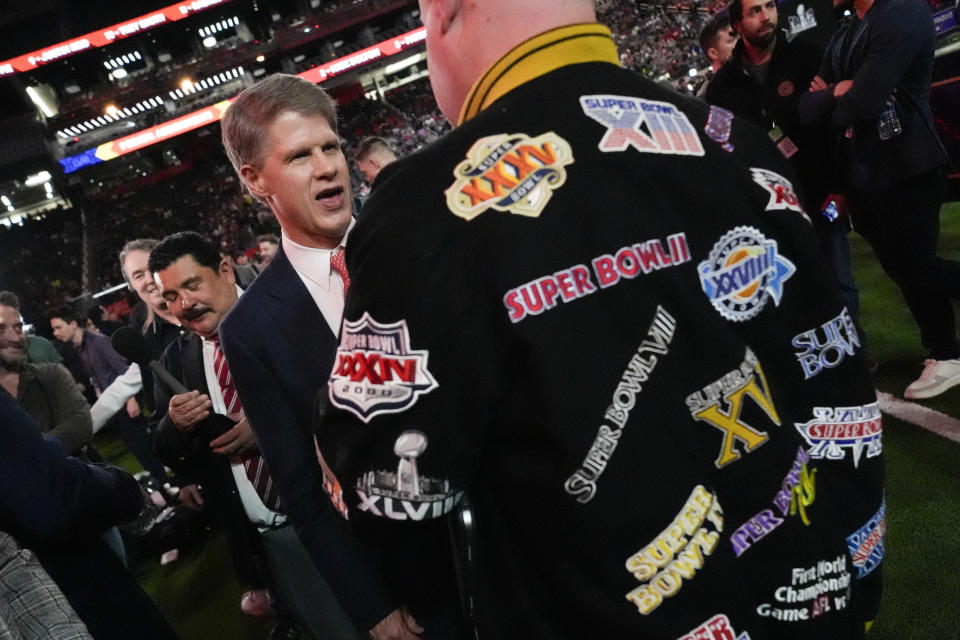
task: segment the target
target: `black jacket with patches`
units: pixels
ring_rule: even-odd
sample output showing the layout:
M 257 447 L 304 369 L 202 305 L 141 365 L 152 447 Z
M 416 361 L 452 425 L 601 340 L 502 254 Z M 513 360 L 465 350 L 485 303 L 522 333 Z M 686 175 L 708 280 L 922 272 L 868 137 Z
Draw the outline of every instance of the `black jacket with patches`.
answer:
M 801 436 L 801 428 L 828 434 L 814 419 L 815 408 L 872 407 L 876 396 L 855 344 L 830 368 L 802 367 L 803 337 L 844 316 L 830 278 L 818 264 L 811 226 L 799 213 L 779 206 L 753 168 L 790 177 L 790 167 L 762 133 L 734 119 L 727 149 L 705 133 L 710 109 L 617 66 L 586 54 L 556 65 L 557 57 L 609 37 L 599 25 L 579 25 L 540 35 L 495 64 L 469 98 L 466 121 L 437 143 L 385 169 L 352 236 L 346 259 L 351 278 L 340 347 L 329 389 L 321 390 L 321 405 L 330 404 L 317 429 L 318 444 L 339 481 L 356 531 L 380 551 L 401 596 L 414 609 L 441 596 L 420 568 L 444 558 L 445 515 L 465 491 L 473 502 L 480 638 L 684 638 L 706 624 L 761 638 L 859 638 L 878 607 L 880 570 L 863 557 L 876 550 L 881 526 L 865 527 L 882 506 L 882 454 L 875 448 L 815 447 Z M 857 563 L 873 570 L 859 578 L 846 538 L 856 533 Z M 782 291 L 758 274 L 782 270 Z M 880 427 L 876 420 L 860 420 L 857 434 Z
M 804 203 L 812 220 L 820 221 L 823 201 L 833 185 L 835 172 L 829 127 L 801 124 L 799 112 L 799 98 L 807 90 L 819 67 L 822 52 L 803 40 L 789 42 L 779 34 L 770 60 L 765 80 L 762 85 L 741 61 L 744 48 L 743 40 L 738 42 L 730 59 L 710 83 L 705 97 L 708 103 L 724 108 L 768 131 L 777 125 L 796 147 L 796 151 L 789 159 L 800 180 L 800 185 L 804 193 Z

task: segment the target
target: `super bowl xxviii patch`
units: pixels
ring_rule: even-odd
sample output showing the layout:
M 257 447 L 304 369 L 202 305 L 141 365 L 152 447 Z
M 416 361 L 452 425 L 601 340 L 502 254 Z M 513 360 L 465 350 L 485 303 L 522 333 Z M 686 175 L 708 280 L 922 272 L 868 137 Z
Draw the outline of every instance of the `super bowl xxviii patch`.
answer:
M 478 140 L 469 151 L 466 159 L 454 168 L 455 183 L 445 191 L 447 205 L 452 213 L 468 221 L 490 209 L 531 217 L 538 217 L 556 189 L 566 182 L 566 166 L 574 162 L 571 146 L 555 133 L 549 132 L 533 138 L 521 133 L 489 136 Z

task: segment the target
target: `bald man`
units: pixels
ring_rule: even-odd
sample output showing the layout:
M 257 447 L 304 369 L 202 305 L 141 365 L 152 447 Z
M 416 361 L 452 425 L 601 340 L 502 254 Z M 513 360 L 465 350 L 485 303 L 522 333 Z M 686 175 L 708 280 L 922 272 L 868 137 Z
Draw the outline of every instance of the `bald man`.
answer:
M 884 530 L 880 414 L 853 323 L 816 257 L 815 240 L 783 157 L 760 131 L 725 112 L 677 94 L 622 68 L 609 29 L 595 22 L 593 0 L 421 0 L 431 81 L 440 108 L 457 126 L 447 137 L 384 168 L 346 252 L 351 281 L 339 346 L 316 432 L 320 452 L 336 477 L 354 530 L 381 552 L 413 613 L 445 593 L 420 569 L 444 561 L 446 525 L 469 495 L 475 532 L 472 596 L 481 638 L 778 638 L 860 638 L 877 611 Z

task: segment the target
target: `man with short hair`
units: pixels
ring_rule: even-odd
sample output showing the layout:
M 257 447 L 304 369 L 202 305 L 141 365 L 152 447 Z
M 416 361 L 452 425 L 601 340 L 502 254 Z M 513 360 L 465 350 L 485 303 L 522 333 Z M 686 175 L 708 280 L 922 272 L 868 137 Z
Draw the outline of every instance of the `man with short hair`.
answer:
M 960 384 L 960 342 L 957 338 L 955 313 L 951 301 L 960 298 L 960 263 L 937 256 L 940 209 L 946 190 L 949 159 L 937 134 L 930 104 L 930 89 L 936 38 L 930 4 L 917 0 L 834 0 L 835 8 L 851 8 L 855 11 L 834 34 L 820 69 L 800 103 L 800 112 L 806 121 L 830 126 L 841 158 L 837 172 L 850 202 L 854 228 L 868 241 L 887 275 L 897 284 L 919 329 L 921 344 L 929 351 L 920 376 L 905 388 L 904 398 L 930 399 Z
M 466 567 L 481 638 L 827 638 L 858 639 L 878 611 L 884 518 L 881 416 L 852 323 L 816 255 L 814 239 L 792 183 L 790 166 L 761 130 L 621 67 L 614 38 L 596 19 L 593 0 L 420 0 L 432 85 L 440 109 L 457 127 L 437 142 L 389 166 L 389 179 L 379 181 L 351 238 L 347 258 L 351 280 L 337 357 L 317 404 L 326 414 L 315 430 L 318 446 L 342 490 L 352 527 L 372 548 L 383 548 L 389 577 L 404 588 L 414 615 L 445 594 L 422 568 L 446 560 L 445 536 L 463 496 L 470 496 L 474 565 Z
M 42 336 L 32 335 L 25 335 L 26 361 L 37 364 L 48 363 L 59 363 L 63 362 L 63 358 L 50 341 Z M 20 302 L 18 296 L 11 291 L 2 291 L 0 294 L 0 304 L 20 310 Z
M 79 317 L 70 307 L 62 307 L 50 312 L 50 324 L 56 339 L 74 346 L 79 352 L 87 378 L 98 395 L 108 388 L 115 379 L 125 373 L 129 367 L 129 363 L 113 349 L 109 338 L 99 334 L 87 331 L 79 325 Z M 113 419 L 113 423 L 124 443 L 144 469 L 161 483 L 166 477 L 166 470 L 153 454 L 146 432 L 146 423 L 142 416 L 133 417 L 124 412 L 118 412 Z
M 348 535 L 323 486 L 332 484 L 319 464 L 311 430 L 313 399 L 332 368 L 348 279 L 342 254 L 353 222 L 349 172 L 337 131 L 336 102 L 319 87 L 294 75 L 275 74 L 240 92 L 221 121 L 224 148 L 235 170 L 252 195 L 271 208 L 282 229 L 282 244 L 268 267 L 261 273 L 223 321 L 220 335 L 236 388 L 291 520 L 310 556 L 356 626 L 377 638 L 410 638 L 420 628 L 403 617 L 381 579 L 373 558 Z
M 93 438 L 89 407 L 70 375 L 61 365 L 52 363 L 34 364 L 26 362 L 26 349 L 19 307 L 11 306 L 17 298 L 8 292 L 0 292 L 0 383 L 25 409 L 33 418 L 44 433 L 57 440 L 67 454 L 74 455 Z
M 712 72 L 717 73 L 729 59 L 740 35 L 731 27 L 728 12 L 724 10 L 714 15 L 703 28 L 700 34 L 699 41 L 702 53 L 710 60 Z
M 364 176 L 368 184 L 372 185 L 382 169 L 393 162 L 397 160 L 397 156 L 386 139 L 378 136 L 372 136 L 364 139 L 360 142 L 354 155 L 354 161 Z
M 279 246 L 279 240 L 275 234 L 264 234 L 257 237 L 258 249 L 261 261 L 260 270 L 266 268 L 275 256 Z

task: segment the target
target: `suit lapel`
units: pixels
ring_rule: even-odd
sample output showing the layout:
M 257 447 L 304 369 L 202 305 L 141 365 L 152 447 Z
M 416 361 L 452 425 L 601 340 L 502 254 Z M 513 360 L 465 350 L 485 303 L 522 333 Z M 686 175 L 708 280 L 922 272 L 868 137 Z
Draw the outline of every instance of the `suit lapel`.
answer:
M 308 354 L 317 352 L 336 338 L 300 277 L 288 260 L 281 244 L 269 270 L 262 275 L 272 272 L 268 289 L 270 293 L 276 300 L 271 310 L 274 320 L 288 341 L 297 350 Z

